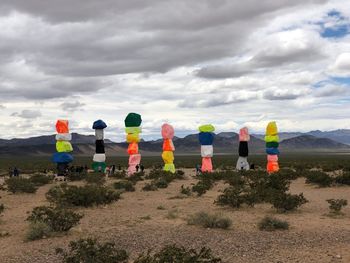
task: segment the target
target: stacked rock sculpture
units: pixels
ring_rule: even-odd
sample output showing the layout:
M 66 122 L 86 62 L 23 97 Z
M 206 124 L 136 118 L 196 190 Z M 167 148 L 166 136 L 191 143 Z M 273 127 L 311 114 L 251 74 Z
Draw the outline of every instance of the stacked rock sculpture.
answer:
M 250 141 L 250 136 L 247 127 L 242 127 L 244 128 L 240 129 L 239 136 L 239 150 L 238 148 L 239 157 L 237 161 L 236 168 L 238 170 L 249 170 L 250 168 L 247 158 L 249 153 L 248 145 L 248 141 Z
M 163 149 L 162 158 L 165 164 L 164 167 L 164 171 L 175 173 L 174 156 L 174 154 L 175 148 L 172 140 L 174 136 L 174 127 L 169 124 L 163 124 L 161 133 L 164 140 L 163 143 Z
M 102 120 L 98 120 L 93 123 L 93 127 L 92 127 L 95 131 L 95 153 L 93 157 L 93 162 L 92 167 L 95 172 L 104 172 L 106 168 L 106 158 L 104 142 L 104 130 L 107 126 L 105 122 Z
M 136 113 L 129 113 L 125 119 L 125 124 L 126 140 L 129 145 L 127 151 L 129 155 L 129 162 L 128 175 L 131 176 L 137 171 L 136 166 L 140 166 L 139 165 L 141 161 L 141 154 L 139 153 L 139 149 L 138 144 L 140 141 L 141 126 L 142 120 L 140 115 Z
M 267 172 L 270 173 L 278 172 L 279 170 L 278 158 L 279 152 L 278 148 L 279 146 L 279 140 L 278 131 L 277 127 L 276 122 L 271 122 L 267 125 L 266 132 L 265 140 L 266 144 L 267 162 Z
M 216 131 L 214 126 L 210 124 L 206 124 L 199 127 L 199 141 L 201 145 L 202 169 L 201 167 L 202 172 L 212 172 L 213 170 L 212 160 L 213 154 L 213 143 L 215 134 L 212 132 Z
M 57 130 L 56 138 L 56 151 L 57 151 L 53 156 L 52 158 L 53 162 L 57 164 L 57 176 L 66 176 L 67 174 L 69 163 L 73 161 L 73 157 L 69 153 L 73 151 L 73 148 L 71 143 L 70 142 L 72 138 L 72 136 L 69 132 L 69 124 L 68 120 L 58 120 L 56 124 L 56 132 Z

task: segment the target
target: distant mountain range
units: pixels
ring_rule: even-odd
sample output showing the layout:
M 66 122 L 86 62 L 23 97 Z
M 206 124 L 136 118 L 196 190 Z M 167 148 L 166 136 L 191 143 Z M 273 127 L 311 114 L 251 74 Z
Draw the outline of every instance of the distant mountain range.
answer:
M 339 138 L 346 142 L 346 138 L 340 134 L 346 135 L 350 130 L 342 130 L 338 132 L 327 132 L 313 131 L 309 133 L 280 133 L 281 141 L 280 146 L 281 152 L 350 152 L 350 145 L 340 142 Z M 55 146 L 55 134 L 48 136 L 42 136 L 24 139 L 14 139 L 8 140 L 0 139 L 0 156 L 44 156 L 51 155 L 56 151 Z M 231 132 L 223 132 L 215 135 L 214 150 L 216 154 L 236 154 L 238 151 L 238 134 Z M 74 149 L 74 155 L 81 156 L 93 156 L 95 149 L 95 136 L 91 135 L 83 135 L 74 133 L 72 136 L 72 142 Z M 182 138 L 175 137 L 173 141 L 176 148 L 176 154 L 199 154 L 200 148 L 197 134 L 193 134 Z M 141 151 L 144 155 L 159 155 L 162 150 L 162 145 L 163 141 L 160 139 L 152 141 L 141 141 L 139 146 Z M 110 156 L 126 156 L 127 143 L 115 143 L 107 139 L 105 141 L 106 154 Z M 265 143 L 262 135 L 252 135 L 249 144 L 250 153 L 265 153 Z M 318 136 L 327 136 L 339 139 L 337 140 L 326 137 L 320 137 Z
M 319 130 L 311 131 L 306 133 L 296 132 L 283 132 L 279 134 L 280 139 L 283 140 L 293 138 L 304 135 L 311 135 L 315 137 L 322 138 L 327 138 L 341 143 L 350 145 L 350 129 L 338 129 L 340 130 L 328 131 L 324 132 Z M 254 136 L 260 139 L 264 139 L 264 135 L 256 134 L 254 134 Z

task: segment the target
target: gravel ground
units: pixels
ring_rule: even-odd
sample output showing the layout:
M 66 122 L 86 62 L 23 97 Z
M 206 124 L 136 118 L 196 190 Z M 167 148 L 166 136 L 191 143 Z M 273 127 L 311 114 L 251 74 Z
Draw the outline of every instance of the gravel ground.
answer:
M 213 202 L 225 186 L 220 183 L 202 197 L 194 196 L 182 199 L 177 198 L 181 185 L 190 186 L 197 181 L 191 177 L 193 170 L 186 170 L 187 179 L 174 182 L 166 189 L 162 189 L 154 192 L 144 192 L 140 190 L 146 182 L 139 182 L 136 192 L 124 193 L 121 200 L 110 205 L 87 209 L 76 209 L 85 215 L 80 225 L 71 230 L 68 235 L 31 242 L 23 242 L 25 234 L 28 228 L 28 224 L 25 220 L 33 207 L 46 204 L 45 194 L 52 185 L 41 187 L 36 194 L 25 194 L 13 195 L 0 190 L 1 202 L 7 207 L 1 221 L 0 230 L 9 232 L 10 236 L 0 238 L 0 263 L 6 263 L 61 262 L 55 254 L 55 247 L 66 247 L 70 241 L 83 237 L 96 237 L 101 240 L 110 241 L 115 241 L 118 245 L 131 253 L 131 258 L 150 249 L 156 250 L 167 244 L 177 244 L 199 249 L 203 246 L 211 248 L 216 256 L 220 256 L 225 262 L 342 262 L 350 262 L 350 207 L 344 208 L 345 216 L 336 219 L 325 216 L 328 212 L 328 204 L 325 200 L 331 198 L 342 198 L 350 200 L 350 187 L 319 188 L 305 184 L 305 179 L 294 180 L 290 192 L 297 193 L 303 192 L 309 202 L 296 212 L 285 214 L 276 214 L 270 205 L 265 204 L 250 208 L 244 208 L 236 210 L 216 206 Z M 218 212 L 232 219 L 234 225 L 228 230 L 216 230 L 187 225 L 186 218 L 197 211 Z M 266 215 L 273 215 L 290 223 L 290 231 L 262 232 L 257 229 L 257 222 Z M 178 216 L 173 219 L 167 219 L 169 210 Z M 161 205 L 165 210 L 156 209 Z

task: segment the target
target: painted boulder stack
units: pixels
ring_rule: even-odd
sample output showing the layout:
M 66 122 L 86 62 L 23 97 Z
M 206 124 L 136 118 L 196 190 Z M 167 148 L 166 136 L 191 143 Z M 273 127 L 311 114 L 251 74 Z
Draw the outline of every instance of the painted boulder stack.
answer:
M 129 162 L 128 175 L 131 176 L 137 171 L 136 166 L 140 166 L 139 165 L 141 161 L 141 154 L 139 153 L 139 149 L 138 144 L 140 141 L 141 126 L 142 120 L 140 115 L 136 113 L 129 113 L 125 119 L 125 124 L 126 140 L 129 145 L 127 150 L 129 157 Z
M 278 157 L 279 153 L 278 146 L 279 148 L 279 139 L 277 126 L 276 122 L 271 122 L 267 125 L 266 132 L 265 140 L 266 144 L 267 162 L 267 172 L 270 173 L 274 173 L 279 171 Z
M 69 163 L 73 161 L 73 158 L 71 154 L 70 154 L 73 150 L 72 143 L 71 145 L 72 136 L 69 132 L 69 124 L 68 120 L 58 120 L 56 123 L 56 132 L 57 130 L 56 139 L 56 150 L 57 152 L 53 155 L 52 160 L 53 162 L 57 164 L 57 175 L 60 176 L 66 176 L 69 164 Z
M 248 153 L 249 155 L 248 142 L 250 141 L 250 137 L 249 132 L 247 127 L 242 127 L 244 128 L 240 129 L 239 136 L 239 150 L 238 148 L 239 157 L 237 161 L 236 168 L 238 170 L 249 170 L 250 168 L 248 161 Z
M 163 123 L 161 132 L 163 139 L 163 149 L 162 158 L 164 162 L 164 171 L 175 173 L 174 156 L 174 154 L 175 148 L 172 140 L 174 136 L 174 127 L 169 124 L 164 124 Z
M 93 157 L 93 162 L 92 167 L 95 172 L 104 172 L 106 168 L 106 158 L 104 140 L 104 129 L 108 127 L 107 126 L 106 123 L 102 120 L 98 120 L 93 123 L 93 127 L 92 127 L 95 131 L 95 153 Z
M 212 160 L 213 154 L 213 144 L 215 133 L 214 135 L 215 128 L 214 126 L 210 124 L 206 124 L 199 127 L 199 141 L 201 145 L 202 169 L 201 167 L 202 172 L 212 172 L 213 170 Z

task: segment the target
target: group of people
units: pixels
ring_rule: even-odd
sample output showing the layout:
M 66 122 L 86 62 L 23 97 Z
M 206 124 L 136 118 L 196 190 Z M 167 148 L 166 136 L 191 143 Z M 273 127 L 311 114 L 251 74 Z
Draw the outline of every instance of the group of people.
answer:
M 17 167 L 11 168 L 10 166 L 9 171 L 9 177 L 18 177 L 20 174 L 20 172 L 18 168 Z

